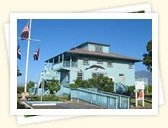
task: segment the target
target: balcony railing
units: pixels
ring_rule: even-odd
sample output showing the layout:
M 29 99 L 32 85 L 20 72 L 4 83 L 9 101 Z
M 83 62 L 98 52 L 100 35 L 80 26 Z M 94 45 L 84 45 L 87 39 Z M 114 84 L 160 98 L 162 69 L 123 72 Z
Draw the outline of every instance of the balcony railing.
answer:
M 71 61 L 73 62 L 67 61 L 63 61 L 63 67 L 77 67 L 77 62 Z
M 72 62 L 68 61 L 62 61 L 64 62 L 60 62 L 53 65 L 53 69 L 58 69 L 62 67 L 69 68 L 69 67 L 76 68 L 78 65 L 78 63 L 73 61 Z

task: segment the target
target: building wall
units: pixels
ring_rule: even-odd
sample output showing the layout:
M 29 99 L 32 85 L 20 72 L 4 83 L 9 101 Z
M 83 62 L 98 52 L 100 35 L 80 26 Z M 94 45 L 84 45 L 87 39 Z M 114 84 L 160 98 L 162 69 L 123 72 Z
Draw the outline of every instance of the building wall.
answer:
M 71 71 L 69 71 L 70 76 L 69 83 L 74 83 L 77 78 L 77 73 L 79 72 L 83 72 L 83 79 L 86 80 L 90 78 L 92 78 L 92 73 L 101 73 L 105 76 L 106 76 L 110 77 L 114 79 L 114 82 L 118 83 L 123 82 L 124 85 L 131 86 L 129 85 L 134 85 L 135 81 L 135 67 L 133 63 L 131 70 L 129 67 L 130 62 L 124 61 L 109 60 L 102 58 L 96 58 L 85 56 L 87 57 L 81 57 L 77 60 L 78 66 L 76 67 L 67 67 L 67 69 Z M 95 51 L 96 49 L 96 45 L 94 44 L 88 44 L 88 45 L 81 47 L 90 51 Z M 58 63 L 53 66 L 53 69 L 57 70 L 63 67 L 63 65 L 62 63 Z M 105 69 L 97 69 L 93 68 L 86 70 L 89 67 L 93 65 L 99 65 L 103 67 Z M 109 53 L 109 46 L 98 45 L 101 46 L 102 46 L 102 48 L 103 52 L 108 53 Z M 62 76 L 60 72 L 60 77 L 62 81 L 63 79 L 63 83 L 65 83 L 65 79 L 62 78 L 66 77 L 66 76 L 65 72 L 62 72 Z M 84 59 L 88 59 L 89 60 L 89 64 L 87 65 L 83 65 L 83 61 Z M 108 62 L 110 61 L 112 62 L 112 66 L 111 67 L 107 66 L 107 62 Z M 102 62 L 102 64 L 98 64 L 97 62 L 98 60 Z
M 109 53 L 109 47 L 105 46 L 103 46 L 103 52 L 108 53 Z
M 95 44 L 89 44 L 84 47 L 84 48 L 90 51 L 95 51 Z M 103 52 L 108 53 L 109 53 L 109 47 L 105 46 L 101 46 L 103 47 Z
M 125 79 L 125 83 L 124 84 L 128 86 L 134 85 L 135 81 L 135 67 L 133 64 L 133 68 L 130 69 L 129 67 L 129 63 L 114 62 L 113 65 L 112 69 L 111 67 L 108 67 L 106 68 L 107 72 L 107 76 L 109 76 L 114 77 L 114 81 L 117 82 L 115 83 L 122 82 L 120 78 L 119 74 L 123 74 L 125 78 L 123 79 Z
M 104 60 L 102 64 L 97 64 L 97 60 L 89 60 L 89 65 L 83 65 L 83 59 L 81 58 L 77 61 L 78 63 L 78 67 L 76 68 L 67 68 L 70 69 L 70 73 L 69 71 L 70 77 L 69 82 L 72 83 L 74 83 L 77 78 L 77 73 L 79 72 L 83 72 L 83 79 L 86 80 L 90 78 L 92 78 L 92 73 L 101 73 L 105 75 L 103 76 L 106 76 L 114 78 L 114 82 L 118 83 L 121 82 L 122 82 L 120 78 L 119 74 L 123 74 L 125 78 L 125 82 L 124 84 L 128 86 L 134 85 L 135 81 L 135 68 L 134 63 L 131 69 L 129 67 L 130 62 L 113 61 L 112 63 L 112 67 L 108 67 L 107 65 L 107 61 Z M 87 69 L 87 70 L 85 69 L 91 66 L 92 65 L 99 65 L 105 68 L 103 69 L 98 69 L 96 70 L 95 68 Z M 63 74 L 65 75 L 64 72 Z

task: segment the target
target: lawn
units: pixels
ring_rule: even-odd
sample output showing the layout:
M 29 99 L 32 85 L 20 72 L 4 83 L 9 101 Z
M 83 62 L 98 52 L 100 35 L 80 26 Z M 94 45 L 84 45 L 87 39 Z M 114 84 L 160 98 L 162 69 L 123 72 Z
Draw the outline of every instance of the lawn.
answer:
M 150 100 L 146 100 L 145 98 L 145 106 L 143 108 L 142 103 L 142 101 L 139 101 L 138 103 L 138 107 L 136 108 L 141 109 L 152 109 L 152 101 Z M 136 109 L 135 104 L 135 98 L 131 98 L 130 100 L 131 104 L 131 109 Z

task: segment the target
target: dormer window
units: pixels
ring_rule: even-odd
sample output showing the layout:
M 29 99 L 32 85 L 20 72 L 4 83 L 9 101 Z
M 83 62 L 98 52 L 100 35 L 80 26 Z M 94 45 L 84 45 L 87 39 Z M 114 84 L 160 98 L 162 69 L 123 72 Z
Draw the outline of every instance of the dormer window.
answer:
M 95 45 L 95 52 L 103 52 L 103 46 L 99 45 Z

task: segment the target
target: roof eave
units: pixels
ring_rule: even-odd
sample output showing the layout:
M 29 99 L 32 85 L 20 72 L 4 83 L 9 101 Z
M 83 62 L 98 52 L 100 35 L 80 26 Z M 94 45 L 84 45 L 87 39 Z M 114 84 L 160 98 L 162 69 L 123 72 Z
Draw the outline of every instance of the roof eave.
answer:
M 132 62 L 141 62 L 143 60 L 137 59 L 133 59 L 135 58 L 131 59 L 123 58 L 116 57 L 104 56 L 100 56 L 103 57 L 117 59 L 124 60 Z M 81 53 L 77 53 L 66 51 L 66 53 L 72 54 L 83 55 L 95 56 L 99 56 L 97 55 L 85 54 Z

